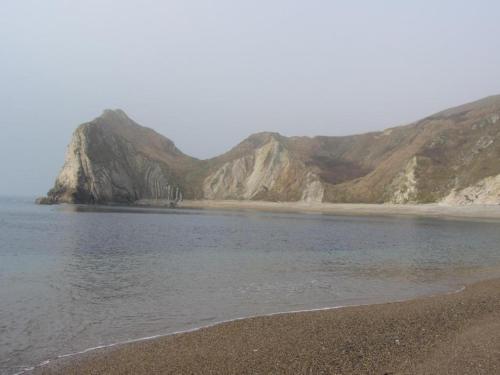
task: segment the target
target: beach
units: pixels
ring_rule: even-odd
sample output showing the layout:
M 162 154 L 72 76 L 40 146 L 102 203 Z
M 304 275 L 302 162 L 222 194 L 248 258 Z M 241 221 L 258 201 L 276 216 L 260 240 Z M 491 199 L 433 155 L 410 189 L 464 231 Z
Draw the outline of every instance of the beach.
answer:
M 315 311 L 278 314 L 232 321 L 193 331 L 104 349 L 54 362 L 35 370 L 35 374 L 288 374 L 494 374 L 500 372 L 500 278 L 476 283 L 456 292 L 400 302 L 319 310 Z
M 457 219 L 472 219 L 495 220 L 500 219 L 500 205 L 455 205 L 433 204 L 350 204 L 337 203 L 300 202 L 278 202 L 256 201 L 230 200 L 186 200 L 179 203 L 180 208 L 212 209 L 227 210 L 249 210 L 270 211 L 277 212 L 281 211 L 286 212 L 321 213 L 337 215 L 345 215 L 392 216 L 414 216 Z M 150 200 L 148 201 L 141 201 L 143 205 L 155 206 L 155 201 Z M 156 205 L 161 206 L 157 201 Z

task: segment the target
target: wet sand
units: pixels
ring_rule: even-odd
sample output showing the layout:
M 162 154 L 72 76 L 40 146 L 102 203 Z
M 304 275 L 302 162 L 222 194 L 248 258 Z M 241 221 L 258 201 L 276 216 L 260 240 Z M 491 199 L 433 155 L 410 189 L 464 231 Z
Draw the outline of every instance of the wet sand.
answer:
M 224 323 L 195 331 L 99 350 L 39 368 L 35 374 L 496 374 L 500 373 L 500 278 L 473 284 L 461 292 L 400 302 L 258 317 Z
M 180 208 L 214 209 L 225 210 L 252 210 L 281 212 L 301 212 L 324 213 L 340 215 L 403 216 L 438 217 L 443 218 L 469 219 L 500 220 L 500 205 L 477 205 L 455 206 L 436 204 L 407 204 L 403 205 L 391 204 L 344 204 L 322 203 L 290 202 L 243 201 L 233 200 L 187 200 L 179 203 Z M 148 201 L 149 204 L 154 206 L 154 201 Z

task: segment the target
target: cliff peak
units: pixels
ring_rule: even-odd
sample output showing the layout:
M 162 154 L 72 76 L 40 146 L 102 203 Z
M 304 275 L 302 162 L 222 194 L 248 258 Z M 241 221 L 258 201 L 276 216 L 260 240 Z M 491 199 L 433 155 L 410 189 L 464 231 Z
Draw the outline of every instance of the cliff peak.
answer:
M 130 122 L 132 121 L 128 115 L 121 109 L 105 109 L 102 113 L 98 118 L 100 119 L 113 120 L 125 121 Z
M 259 132 L 250 135 L 242 142 L 248 142 L 256 146 L 259 146 L 272 141 L 279 142 L 283 139 L 285 138 L 280 134 L 276 132 Z
M 271 139 L 269 138 L 279 138 L 283 136 L 280 133 L 276 132 L 270 132 L 264 131 L 262 132 L 258 132 L 250 135 L 248 138 Z
M 104 108 L 102 115 L 117 115 L 124 116 L 128 117 L 125 112 L 124 110 L 118 108 L 116 109 L 112 109 L 106 108 L 105 110 Z

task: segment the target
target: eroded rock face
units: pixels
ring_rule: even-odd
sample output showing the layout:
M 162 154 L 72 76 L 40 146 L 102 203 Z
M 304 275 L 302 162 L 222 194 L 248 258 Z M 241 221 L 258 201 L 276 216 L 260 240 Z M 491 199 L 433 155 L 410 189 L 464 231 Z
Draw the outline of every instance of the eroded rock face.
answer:
M 207 176 L 203 183 L 204 195 L 206 199 L 242 199 L 289 200 L 322 201 L 323 193 L 323 187 L 317 176 L 306 168 L 304 164 L 292 157 L 286 147 L 273 136 L 270 136 L 268 141 L 262 146 L 257 148 L 251 153 L 231 161 L 225 162 L 219 169 Z
M 459 190 L 454 190 L 443 199 L 441 203 L 449 205 L 460 205 L 481 204 L 483 205 L 500 204 L 500 175 L 488 177 L 481 180 L 472 186 Z
M 165 161 L 160 158 L 162 152 L 166 154 L 170 152 L 176 157 L 183 158 L 182 153 L 178 156 L 168 140 L 156 147 L 154 143 L 147 145 L 150 149 L 141 149 L 141 144 L 133 144 L 133 137 L 142 137 L 147 136 L 148 131 L 133 122 L 121 111 L 106 111 L 102 116 L 92 122 L 80 126 L 74 133 L 68 148 L 64 165 L 56 180 L 54 188 L 49 192 L 48 196 L 52 201 L 72 203 L 130 203 L 140 199 L 179 199 L 182 195 L 182 189 L 176 180 L 174 171 Z M 121 127 L 120 131 L 116 131 L 115 126 Z M 155 157 L 155 152 L 160 154 Z
M 81 125 L 75 132 L 68 148 L 65 162 L 53 188 L 39 203 L 132 203 L 140 200 L 150 202 L 160 201 L 166 206 L 170 200 L 187 199 L 222 199 L 355 203 L 420 203 L 443 202 L 450 204 L 500 204 L 500 96 L 494 96 L 438 113 L 409 125 L 391 128 L 384 131 L 344 137 L 285 137 L 275 133 L 260 133 L 252 135 L 225 154 L 206 160 L 199 160 L 186 155 L 176 148 L 173 142 L 150 129 L 140 126 L 119 110 L 108 110 L 91 122 Z
M 400 204 L 409 203 L 413 203 L 417 202 L 418 193 L 417 186 L 417 179 L 416 172 L 418 160 L 415 155 L 407 164 L 404 169 L 394 180 L 392 184 L 392 188 L 393 190 L 391 199 L 391 203 Z

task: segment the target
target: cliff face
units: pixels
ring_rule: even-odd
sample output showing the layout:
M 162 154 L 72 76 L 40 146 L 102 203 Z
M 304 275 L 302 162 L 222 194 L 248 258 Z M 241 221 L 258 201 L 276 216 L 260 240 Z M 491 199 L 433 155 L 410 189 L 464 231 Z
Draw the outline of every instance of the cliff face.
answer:
M 215 160 L 215 164 L 220 166 L 208 174 L 203 183 L 204 197 L 208 199 L 246 199 L 294 201 L 300 200 L 307 201 L 322 201 L 324 188 L 318 176 L 288 150 L 283 138 L 277 134 L 267 133 L 256 134 L 244 142 L 249 143 L 254 143 L 254 148 L 240 155 L 231 156 L 232 153 L 238 154 L 239 149 L 247 147 L 241 144 L 230 153 Z
M 151 130 L 140 126 L 128 118 L 122 110 L 114 111 L 106 110 L 102 116 L 89 123 L 81 125 L 74 133 L 67 151 L 66 160 L 53 188 L 48 194 L 49 199 L 56 202 L 81 203 L 105 203 L 109 202 L 130 203 L 140 199 L 160 199 L 175 200 L 182 196 L 184 180 L 181 170 L 187 169 L 197 161 L 181 153 L 172 142 Z
M 417 203 L 440 202 L 447 204 L 500 204 L 500 95 L 441 112 L 409 125 L 366 134 L 343 137 L 285 137 L 275 133 L 260 133 L 251 136 L 223 155 L 207 160 L 198 160 L 180 152 L 171 141 L 150 129 L 142 127 L 127 117 L 123 111 L 105 111 L 103 115 L 77 129 L 68 148 L 65 164 L 48 196 L 50 202 L 104 203 L 113 202 L 131 203 L 140 199 L 155 200 L 174 200 L 182 197 L 190 199 L 229 199 L 291 201 L 391 203 Z

